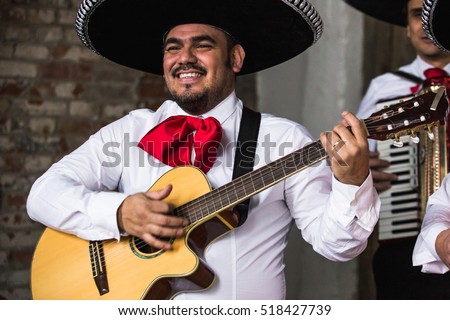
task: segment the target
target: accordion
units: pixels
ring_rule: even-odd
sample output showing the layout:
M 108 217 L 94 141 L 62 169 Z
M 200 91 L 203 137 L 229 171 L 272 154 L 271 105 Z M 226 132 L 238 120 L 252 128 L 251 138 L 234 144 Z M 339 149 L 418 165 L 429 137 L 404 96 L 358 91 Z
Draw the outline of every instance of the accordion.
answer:
M 389 162 L 390 166 L 382 171 L 393 173 L 398 176 L 398 180 L 392 183 L 392 187 L 388 190 L 380 192 L 381 207 L 378 228 L 378 241 L 391 241 L 414 237 L 419 234 L 425 211 L 427 201 L 430 195 L 438 189 L 443 179 L 448 171 L 447 156 L 446 125 L 435 126 L 430 132 L 421 132 L 417 139 L 407 136 L 402 137 L 399 142 L 404 146 L 398 147 L 391 141 L 377 141 L 377 148 L 380 158 Z M 378 110 L 390 105 L 412 98 L 413 95 L 380 102 L 377 105 Z

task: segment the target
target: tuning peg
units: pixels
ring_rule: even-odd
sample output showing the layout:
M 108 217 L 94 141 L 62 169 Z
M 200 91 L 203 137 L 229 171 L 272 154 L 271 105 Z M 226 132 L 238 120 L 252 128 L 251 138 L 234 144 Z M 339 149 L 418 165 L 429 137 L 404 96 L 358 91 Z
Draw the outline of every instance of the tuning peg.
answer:
M 395 141 L 394 139 L 393 145 L 396 147 L 403 147 L 403 142 L 398 139 L 397 137 Z
M 420 138 L 416 135 L 415 134 L 410 136 L 410 141 L 416 144 L 420 142 Z
M 428 138 L 433 141 L 434 141 L 434 137 L 433 126 L 429 125 L 427 126 L 427 130 Z

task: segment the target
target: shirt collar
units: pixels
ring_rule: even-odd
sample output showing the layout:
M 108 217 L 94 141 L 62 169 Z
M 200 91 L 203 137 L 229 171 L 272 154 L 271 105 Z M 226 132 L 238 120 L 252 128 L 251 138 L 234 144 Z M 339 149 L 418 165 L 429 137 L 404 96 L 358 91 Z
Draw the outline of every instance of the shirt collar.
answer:
M 423 78 L 423 71 L 430 68 L 434 68 L 434 66 L 426 62 L 419 56 L 418 55 L 414 63 L 416 66 L 418 70 L 418 72 Z M 443 68 L 446 72 L 450 74 L 450 63 Z

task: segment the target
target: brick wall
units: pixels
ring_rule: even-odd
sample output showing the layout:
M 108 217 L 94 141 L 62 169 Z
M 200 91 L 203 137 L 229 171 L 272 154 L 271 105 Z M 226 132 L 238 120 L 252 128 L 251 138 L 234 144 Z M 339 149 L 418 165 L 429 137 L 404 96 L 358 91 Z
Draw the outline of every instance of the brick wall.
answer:
M 92 53 L 81 44 L 74 30 L 74 19 L 80 0 L 0 0 L 0 209 L 0 297 L 6 299 L 30 299 L 30 269 L 33 252 L 43 228 L 29 219 L 25 209 L 26 199 L 32 182 L 54 162 L 78 146 L 100 127 L 124 115 L 134 108 L 157 108 L 168 96 L 163 79 L 119 66 Z M 255 106 L 255 76 L 239 77 L 237 92 L 249 107 Z

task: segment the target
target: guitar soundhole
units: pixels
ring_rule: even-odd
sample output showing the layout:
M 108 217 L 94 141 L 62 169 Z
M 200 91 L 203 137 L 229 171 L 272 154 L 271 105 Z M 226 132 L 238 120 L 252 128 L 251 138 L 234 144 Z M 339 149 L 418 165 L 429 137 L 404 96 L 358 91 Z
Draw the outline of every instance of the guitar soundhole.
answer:
M 155 248 L 149 245 L 140 238 L 136 237 L 130 237 L 130 246 L 133 252 L 138 256 L 142 258 L 152 258 L 156 257 L 165 252 L 166 251 L 156 248 Z M 161 237 L 160 239 L 164 241 L 168 241 L 172 244 L 174 240 L 173 238 Z

